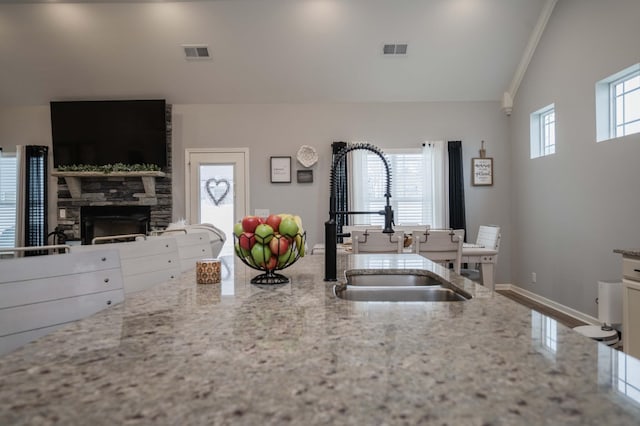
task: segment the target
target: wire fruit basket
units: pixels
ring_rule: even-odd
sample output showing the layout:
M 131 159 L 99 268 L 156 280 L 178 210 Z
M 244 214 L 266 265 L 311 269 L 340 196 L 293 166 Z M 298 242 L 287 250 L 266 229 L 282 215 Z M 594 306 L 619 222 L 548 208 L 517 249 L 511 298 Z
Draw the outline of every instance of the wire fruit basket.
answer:
M 253 284 L 284 284 L 290 281 L 286 276 L 276 272 L 284 269 L 295 263 L 299 258 L 304 256 L 306 244 L 306 232 L 290 235 L 275 235 L 267 240 L 257 241 L 254 235 L 249 236 L 242 234 L 238 236 L 234 234 L 236 256 L 246 265 L 263 273 L 252 278 L 250 282 Z

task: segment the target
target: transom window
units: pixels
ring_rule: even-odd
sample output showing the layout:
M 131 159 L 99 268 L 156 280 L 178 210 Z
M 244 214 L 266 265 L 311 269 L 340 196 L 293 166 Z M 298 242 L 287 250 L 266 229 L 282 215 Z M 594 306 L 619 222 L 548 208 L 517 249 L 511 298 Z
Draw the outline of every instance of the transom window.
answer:
M 542 155 L 547 155 L 555 153 L 555 111 L 553 108 L 541 114 L 540 118 L 541 132 L 541 147 Z
M 619 137 L 640 132 L 640 71 L 621 79 L 611 84 L 612 109 L 614 120 L 614 136 Z
M 555 106 L 552 104 L 531 114 L 531 158 L 535 158 L 555 154 L 556 138 L 556 131 Z
M 597 138 L 598 142 L 614 138 L 626 136 L 631 134 L 640 133 L 640 64 L 636 64 L 600 81 L 596 85 L 596 116 Z

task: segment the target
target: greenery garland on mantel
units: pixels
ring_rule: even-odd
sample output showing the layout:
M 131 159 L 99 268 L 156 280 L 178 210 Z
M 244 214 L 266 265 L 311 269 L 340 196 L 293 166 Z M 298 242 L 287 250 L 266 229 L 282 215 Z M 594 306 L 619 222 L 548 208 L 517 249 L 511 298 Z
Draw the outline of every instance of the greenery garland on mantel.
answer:
M 131 164 L 115 163 L 117 164 L 95 165 L 86 165 L 82 164 L 78 165 L 72 165 L 58 166 L 57 171 L 60 172 L 98 172 L 106 174 L 117 172 L 138 172 L 161 171 L 160 167 L 154 164 Z

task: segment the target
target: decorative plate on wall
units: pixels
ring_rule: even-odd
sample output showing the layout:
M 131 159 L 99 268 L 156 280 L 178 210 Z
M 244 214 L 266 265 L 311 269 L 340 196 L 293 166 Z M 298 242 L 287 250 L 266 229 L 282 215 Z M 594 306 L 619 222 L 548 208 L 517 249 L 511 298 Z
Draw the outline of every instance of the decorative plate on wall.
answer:
M 316 149 L 312 147 L 307 145 L 302 145 L 299 149 L 297 153 L 297 160 L 305 167 L 310 167 L 314 165 L 318 160 L 318 155 Z

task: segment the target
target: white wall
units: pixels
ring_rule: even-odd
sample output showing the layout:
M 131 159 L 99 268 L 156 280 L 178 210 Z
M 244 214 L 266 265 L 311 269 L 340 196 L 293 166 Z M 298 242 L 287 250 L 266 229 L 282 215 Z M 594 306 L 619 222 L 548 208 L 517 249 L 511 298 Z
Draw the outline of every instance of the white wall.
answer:
M 212 147 L 248 147 L 250 151 L 251 200 L 250 211 L 260 208 L 299 214 L 304 220 L 310 245 L 324 240 L 323 224 L 328 218 L 330 145 L 332 141 L 368 141 L 382 148 L 401 147 L 418 147 L 425 140 L 463 140 L 467 227 L 470 240 L 474 240 L 480 224 L 497 224 L 502 226 L 503 238 L 496 282 L 510 282 L 510 242 L 509 203 L 510 183 L 507 117 L 502 113 L 498 102 L 454 103 L 403 103 L 235 105 L 173 105 L 174 219 L 185 217 L 184 194 L 184 149 L 189 148 Z M 0 145 L 9 152 L 18 144 L 51 144 L 49 110 L 47 105 L 42 107 L 0 109 Z M 488 156 L 494 157 L 494 187 L 471 187 L 470 182 L 471 157 L 477 157 L 481 139 L 485 141 Z M 296 152 L 302 144 L 315 146 L 321 159 L 314 167 L 314 182 L 310 184 L 295 184 L 295 171 L 300 167 L 295 161 Z M 292 156 L 294 183 L 288 184 L 271 184 L 269 180 L 269 157 L 275 155 Z M 55 227 L 55 180 L 53 180 L 50 201 L 51 228 Z
M 51 147 L 51 138 L 50 109 L 48 105 L 42 106 L 7 108 L 0 108 L 0 145 L 4 152 L 15 153 L 17 145 L 43 145 Z M 57 195 L 56 190 L 57 178 L 50 176 L 49 180 L 48 221 L 50 230 L 53 230 L 57 224 L 56 213 Z M 50 171 L 53 164 L 51 160 L 49 165 Z M 52 158 L 52 152 L 50 147 L 50 158 Z
M 596 0 L 561 0 L 556 6 L 515 99 L 513 113 L 510 119 L 513 229 L 512 238 L 512 280 L 519 286 L 590 315 L 597 316 L 597 281 L 601 279 L 621 279 L 621 257 L 611 251 L 616 248 L 638 247 L 640 243 L 640 230 L 637 213 L 640 209 L 640 193 L 637 186 L 640 181 L 640 134 L 633 135 L 596 144 L 595 115 L 595 82 L 640 61 L 640 26 L 636 20 L 640 15 L 640 2 L 633 0 L 600 1 Z M 530 160 L 529 155 L 529 113 L 555 102 L 556 116 L 556 155 Z M 537 272 L 537 284 L 531 284 L 531 272 Z
M 310 245 L 324 240 L 324 223 L 328 218 L 329 180 L 331 148 L 331 141 L 367 141 L 382 148 L 405 147 L 417 147 L 427 140 L 463 140 L 467 228 L 473 241 L 481 224 L 498 224 L 502 226 L 504 237 L 497 277 L 497 282 L 508 282 L 510 277 L 509 204 L 508 194 L 510 190 L 508 171 L 507 118 L 501 111 L 498 102 L 478 102 L 474 103 L 388 103 L 344 104 L 264 105 L 174 105 L 174 162 L 176 169 L 184 162 L 184 149 L 189 148 L 212 147 L 249 147 L 251 160 L 251 211 L 257 208 L 266 208 L 274 212 L 292 212 L 300 215 L 304 220 Z M 477 157 L 481 139 L 485 141 L 487 155 L 495 157 L 494 187 L 471 187 L 470 182 L 470 169 L 471 157 Z M 295 162 L 296 151 L 303 144 L 314 146 L 319 151 L 319 161 L 314 168 L 314 184 L 295 184 L 295 170 L 302 167 Z M 269 180 L 269 159 L 272 155 L 291 156 L 293 160 L 293 184 L 271 184 Z M 177 169 L 174 177 L 174 216 L 184 216 L 184 175 Z

